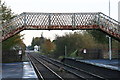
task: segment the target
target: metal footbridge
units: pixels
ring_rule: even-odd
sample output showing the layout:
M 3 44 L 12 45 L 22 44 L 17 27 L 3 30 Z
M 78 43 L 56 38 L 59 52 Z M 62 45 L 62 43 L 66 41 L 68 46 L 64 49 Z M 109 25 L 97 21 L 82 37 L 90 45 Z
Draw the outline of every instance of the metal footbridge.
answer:
M 16 34 L 23 30 L 39 29 L 40 30 L 81 30 L 86 29 L 84 30 L 89 29 L 97 29 L 101 31 L 107 33 L 105 34 L 109 35 L 114 38 L 118 40 L 119 42 L 120 40 L 120 23 L 117 21 L 104 14 L 100 12 L 94 13 L 33 13 L 25 12 L 17 16 L 11 20 L 2 24 L 2 28 L 1 26 L 0 29 L 2 32 L 2 38 L 1 36 L 0 41 L 3 41 Z

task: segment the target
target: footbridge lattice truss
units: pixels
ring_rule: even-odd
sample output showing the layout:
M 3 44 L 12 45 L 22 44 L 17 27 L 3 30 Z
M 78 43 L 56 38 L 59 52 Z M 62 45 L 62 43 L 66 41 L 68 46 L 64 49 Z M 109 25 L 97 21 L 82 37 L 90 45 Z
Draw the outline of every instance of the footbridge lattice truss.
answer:
M 0 40 L 3 41 L 14 35 L 23 30 L 28 29 L 32 29 L 49 30 L 72 30 L 89 29 L 97 29 L 102 31 L 106 33 L 119 41 L 120 41 L 120 24 L 119 22 L 100 12 L 96 13 L 29 13 L 25 12 L 21 14 L 9 21 L 3 24 L 0 28 L 2 32 L 2 38 L 1 36 Z

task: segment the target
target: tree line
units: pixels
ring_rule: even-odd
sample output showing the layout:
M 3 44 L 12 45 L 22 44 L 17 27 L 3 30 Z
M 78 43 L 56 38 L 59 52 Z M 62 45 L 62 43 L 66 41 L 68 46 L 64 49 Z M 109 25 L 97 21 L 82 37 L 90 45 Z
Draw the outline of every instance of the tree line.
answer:
M 107 50 L 107 52 L 108 52 L 108 38 L 105 36 L 107 35 L 97 30 L 85 30 L 83 31 L 79 31 L 72 33 L 66 33 L 66 34 L 62 36 L 58 36 L 58 34 L 55 39 L 56 40 L 50 41 L 50 39 L 42 38 L 38 38 L 40 37 L 33 38 L 31 45 L 32 46 L 33 46 L 37 45 L 41 47 L 41 53 L 43 53 L 47 55 L 51 56 L 55 58 L 65 57 L 65 47 L 66 49 L 66 53 L 67 51 L 66 56 L 69 57 L 82 57 L 84 58 L 85 56 L 81 54 L 84 49 L 88 50 L 87 52 L 91 53 L 95 53 L 97 59 L 97 55 L 100 56 L 102 55 L 102 51 L 105 50 Z M 112 48 L 118 50 L 120 45 L 119 45 L 120 43 L 113 39 L 112 42 Z M 107 54 L 109 53 L 105 53 L 106 54 Z M 90 55 L 89 56 L 90 58 Z

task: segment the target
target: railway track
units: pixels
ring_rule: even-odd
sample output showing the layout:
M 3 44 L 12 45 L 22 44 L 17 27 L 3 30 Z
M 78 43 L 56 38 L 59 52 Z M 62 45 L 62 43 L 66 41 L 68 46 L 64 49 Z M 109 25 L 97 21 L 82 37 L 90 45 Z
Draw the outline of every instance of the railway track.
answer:
M 49 58 L 45 56 L 44 56 L 34 53 L 35 54 L 31 54 L 31 57 L 35 56 L 33 57 L 37 59 L 35 60 L 42 61 L 40 62 L 44 63 L 50 68 L 57 74 L 60 76 L 62 76 L 61 79 L 62 80 L 68 79 L 67 80 L 69 79 L 67 78 L 72 79 L 70 78 L 81 80 L 106 80 L 104 78 L 97 75 L 93 74 L 89 72 L 87 72 L 83 70 L 70 66 L 66 64 L 62 63 L 59 61 Z M 59 71 L 61 68 L 62 72 L 62 73 L 61 75 L 61 71 Z
M 51 79 L 60 80 L 64 80 L 64 79 L 52 70 L 45 64 L 41 61 L 34 57 L 30 55 L 28 55 L 28 56 L 34 67 L 37 73 L 39 80 L 44 80 Z
M 54 65 L 48 62 L 43 60 L 44 59 L 38 58 L 38 56 L 33 55 L 29 55 L 30 60 L 35 63 L 33 64 L 36 64 L 37 72 L 39 72 L 41 76 L 38 78 L 42 77 L 43 80 L 53 79 L 54 80 L 70 80 L 68 79 L 72 80 L 70 79 L 81 80 L 85 80 L 83 78 L 79 76 L 74 74 L 67 71 L 64 71 L 63 68 L 61 72 L 60 67 Z M 44 68 L 45 67 L 49 70 L 45 70 Z M 51 77 L 51 75 L 52 75 L 55 74 L 55 76 Z M 37 64 L 41 64 L 42 62 L 42 65 L 39 65 Z M 41 70 L 40 68 L 42 66 Z M 52 73 L 50 73 L 51 70 Z M 39 77 L 39 74 L 38 75 Z
M 74 74 L 78 75 L 84 79 L 87 80 L 92 80 L 90 79 L 95 80 L 108 80 L 106 79 L 105 79 L 102 77 L 98 75 L 93 74 L 84 70 L 80 69 L 77 68 L 63 63 L 57 60 L 50 58 L 49 58 L 45 56 L 40 56 L 39 54 L 39 57 L 44 59 L 45 60 L 46 60 L 51 63 L 57 66 L 63 67 L 64 69 Z

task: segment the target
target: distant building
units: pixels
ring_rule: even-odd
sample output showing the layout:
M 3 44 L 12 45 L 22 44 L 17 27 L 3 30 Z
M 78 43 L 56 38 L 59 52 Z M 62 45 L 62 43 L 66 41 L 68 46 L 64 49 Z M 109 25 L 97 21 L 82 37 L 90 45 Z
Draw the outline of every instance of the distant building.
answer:
M 37 52 L 38 52 L 39 48 L 39 46 L 35 45 L 34 47 L 34 51 Z

